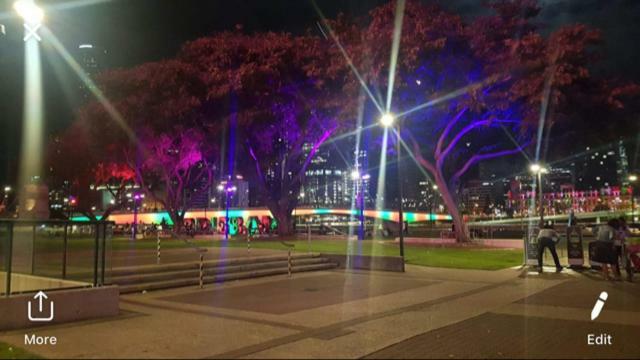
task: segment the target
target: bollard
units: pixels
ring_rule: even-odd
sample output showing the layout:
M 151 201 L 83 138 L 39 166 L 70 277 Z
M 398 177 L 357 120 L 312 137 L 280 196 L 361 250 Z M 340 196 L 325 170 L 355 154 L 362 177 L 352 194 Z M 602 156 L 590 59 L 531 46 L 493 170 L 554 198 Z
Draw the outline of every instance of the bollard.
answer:
M 292 275 L 292 263 L 291 254 L 291 250 L 289 247 L 288 252 L 288 276 L 291 277 Z
M 161 242 L 159 234 L 159 232 L 157 232 L 157 264 L 161 263 L 160 262 L 161 256 Z
M 311 229 L 310 224 L 307 224 L 307 237 L 308 249 L 308 253 L 311 254 Z
M 201 290 L 203 288 L 204 276 L 204 266 L 203 268 L 204 255 L 200 254 L 199 274 L 199 286 Z
M 247 250 L 250 254 L 251 246 L 251 236 L 249 233 L 247 236 Z

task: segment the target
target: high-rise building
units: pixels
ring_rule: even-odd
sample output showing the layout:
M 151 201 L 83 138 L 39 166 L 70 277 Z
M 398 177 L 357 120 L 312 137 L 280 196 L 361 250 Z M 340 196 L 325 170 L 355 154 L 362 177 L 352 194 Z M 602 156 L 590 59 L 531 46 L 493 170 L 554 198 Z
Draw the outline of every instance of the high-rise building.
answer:
M 364 149 L 353 154 L 356 159 L 354 167 L 345 164 L 344 159 L 329 149 L 320 149 L 315 155 L 305 173 L 305 178 L 299 198 L 299 204 L 316 207 L 347 207 L 351 206 L 353 195 L 362 190 L 366 204 L 372 204 L 373 198 L 370 193 L 370 177 L 366 175 L 367 163 L 367 153 Z M 309 154 L 312 149 L 312 144 L 306 143 L 303 147 L 304 154 Z M 352 179 L 352 174 L 356 170 L 360 175 L 361 179 Z
M 82 67 L 86 74 L 91 78 L 104 69 L 107 55 L 107 50 L 103 48 L 90 43 L 83 43 L 78 46 L 76 59 Z M 80 89 L 85 100 L 89 98 L 91 89 L 87 86 L 93 86 L 81 81 L 79 85 Z
M 333 163 L 332 155 L 330 151 L 325 149 L 320 149 L 312 159 L 305 173 L 305 178 L 304 183 L 301 189 L 300 200 L 300 204 L 322 207 L 330 207 L 344 204 L 348 200 L 347 191 L 348 186 L 345 182 L 345 176 L 348 172 Z M 312 150 L 313 144 L 307 143 L 303 145 L 303 151 L 306 157 Z
M 203 200 L 193 206 L 201 209 L 205 207 L 222 209 L 226 207 L 226 202 L 227 198 L 225 194 L 225 189 L 229 187 L 233 188 L 233 192 L 230 192 L 229 205 L 232 208 L 246 208 L 250 206 L 250 193 L 249 184 L 242 175 L 236 175 L 229 185 L 228 179 L 222 179 L 217 185 L 210 188 L 209 190 L 209 194 L 206 198 L 207 203 L 205 204 Z
M 624 144 L 621 140 L 595 149 L 587 147 L 584 154 L 571 163 L 572 168 L 575 180 L 575 186 L 577 190 L 598 190 L 603 188 L 624 185 L 628 176 L 628 161 Z

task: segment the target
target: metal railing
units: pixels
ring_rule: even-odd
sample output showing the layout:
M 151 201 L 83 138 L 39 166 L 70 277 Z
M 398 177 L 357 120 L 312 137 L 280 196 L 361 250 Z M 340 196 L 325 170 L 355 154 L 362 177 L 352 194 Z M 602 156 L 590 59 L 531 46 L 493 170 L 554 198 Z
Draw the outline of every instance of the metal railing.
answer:
M 84 286 L 103 286 L 109 281 L 113 222 L 93 221 L 83 221 L 12 219 L 0 219 L 0 272 L 4 272 L 0 278 L 0 292 L 6 296 L 15 293 L 34 290 L 45 285 L 49 289 L 54 289 Z M 14 286 L 13 281 L 19 281 L 18 286 Z

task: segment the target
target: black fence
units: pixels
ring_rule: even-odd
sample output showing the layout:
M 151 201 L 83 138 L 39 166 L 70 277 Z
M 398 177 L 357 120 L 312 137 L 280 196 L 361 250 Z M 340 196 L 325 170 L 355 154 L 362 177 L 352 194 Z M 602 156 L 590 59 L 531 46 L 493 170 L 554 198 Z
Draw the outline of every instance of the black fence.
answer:
M 87 286 L 101 286 L 109 283 L 111 270 L 111 240 L 113 232 L 113 222 L 107 222 L 11 219 L 0 219 L 0 292 L 6 296 L 15 293 L 37 290 L 42 288 L 53 289 Z

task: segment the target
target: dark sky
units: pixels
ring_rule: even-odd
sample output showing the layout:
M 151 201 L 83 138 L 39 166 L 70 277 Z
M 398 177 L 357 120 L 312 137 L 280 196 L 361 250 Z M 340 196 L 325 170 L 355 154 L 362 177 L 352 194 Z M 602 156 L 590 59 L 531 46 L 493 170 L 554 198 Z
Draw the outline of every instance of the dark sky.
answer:
M 129 66 L 172 56 L 176 53 L 182 43 L 217 31 L 231 29 L 237 24 L 242 24 L 247 32 L 271 30 L 278 31 L 300 32 L 313 27 L 318 18 L 309 1 L 303 0 L 117 0 L 109 1 L 89 0 L 71 1 L 40 1 L 47 13 L 45 23 L 73 54 L 80 43 L 91 43 L 102 47 L 108 51 L 104 65 L 111 67 Z M 538 21 L 546 32 L 563 25 L 579 22 L 586 23 L 602 29 L 605 36 L 606 68 L 620 76 L 640 81 L 639 52 L 636 42 L 640 34 L 640 0 L 540 0 L 543 9 Z M 12 1 L 0 0 L 0 23 L 6 26 L 7 35 L 0 38 L 0 184 L 7 182 L 11 161 L 17 157 L 21 124 L 22 100 L 22 27 L 11 8 Z M 44 44 L 43 62 L 47 132 L 59 131 L 70 123 L 72 116 L 72 106 L 64 96 L 64 81 L 75 89 L 74 76 L 55 53 Z M 379 0 L 318 0 L 318 5 L 328 17 L 333 17 L 339 12 L 355 15 L 362 15 L 372 8 L 386 2 Z M 470 18 L 485 12 L 478 0 L 447 0 L 439 3 Z M 61 70 L 60 78 L 54 70 L 56 63 Z

